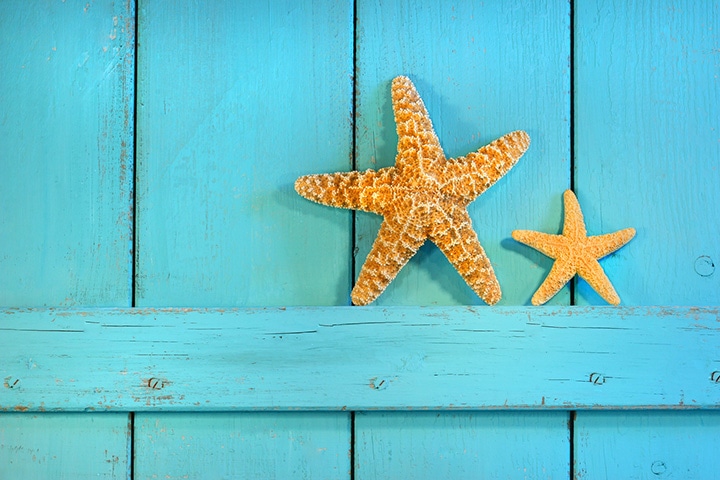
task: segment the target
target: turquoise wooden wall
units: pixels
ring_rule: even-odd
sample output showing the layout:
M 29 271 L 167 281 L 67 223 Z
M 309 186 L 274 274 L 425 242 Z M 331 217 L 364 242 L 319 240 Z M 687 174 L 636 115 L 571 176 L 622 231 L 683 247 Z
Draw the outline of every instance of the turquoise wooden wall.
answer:
M 720 220 L 720 1 L 689 2 L 596 0 L 535 2 L 335 1 L 3 1 L 0 9 L 0 478 L 229 478 L 713 478 L 720 465 L 720 272 Z M 498 307 L 486 307 L 431 243 L 424 246 L 372 307 L 349 307 L 349 291 L 377 232 L 379 217 L 320 206 L 297 196 L 292 184 L 299 175 L 392 166 L 397 141 L 390 102 L 389 83 L 396 74 L 409 75 L 421 93 L 447 155 L 463 155 L 512 130 L 525 129 L 533 139 L 529 151 L 507 175 L 469 207 L 475 228 L 497 272 L 504 296 Z M 553 261 L 509 238 L 515 228 L 558 233 L 562 226 L 562 191 L 576 191 L 591 235 L 635 226 L 637 238 L 601 262 L 624 302 L 608 308 L 582 279 L 565 288 L 546 307 L 530 307 L 530 298 L 549 270 Z

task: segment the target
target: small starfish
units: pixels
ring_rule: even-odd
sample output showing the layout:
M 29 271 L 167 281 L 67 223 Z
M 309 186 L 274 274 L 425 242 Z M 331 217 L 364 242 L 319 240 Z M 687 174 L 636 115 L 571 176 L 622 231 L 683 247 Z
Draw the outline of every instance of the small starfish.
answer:
M 516 240 L 529 246 L 556 260 L 548 275 L 531 299 L 532 305 L 542 305 L 555 295 L 576 273 L 585 279 L 598 294 L 609 303 L 616 305 L 620 303 L 620 298 L 597 260 L 623 247 L 635 236 L 635 229 L 628 228 L 607 234 L 588 237 L 581 209 L 576 197 L 570 189 L 564 192 L 564 219 L 563 234 L 557 235 L 525 230 L 514 230 L 511 236 Z
M 472 228 L 471 220 L 466 208 L 477 197 L 509 171 L 529 146 L 529 137 L 523 130 L 510 133 L 464 157 L 446 159 L 425 107 L 413 84 L 407 77 L 399 76 L 392 81 L 392 97 L 395 120 L 399 140 L 395 166 L 372 170 L 301 176 L 295 183 L 295 190 L 305 198 L 330 206 L 373 212 L 384 217 L 377 237 L 363 266 L 351 295 L 354 305 L 367 305 L 378 297 L 428 238 L 439 247 L 473 290 L 488 304 L 494 304 L 501 298 L 501 291 L 490 262 Z

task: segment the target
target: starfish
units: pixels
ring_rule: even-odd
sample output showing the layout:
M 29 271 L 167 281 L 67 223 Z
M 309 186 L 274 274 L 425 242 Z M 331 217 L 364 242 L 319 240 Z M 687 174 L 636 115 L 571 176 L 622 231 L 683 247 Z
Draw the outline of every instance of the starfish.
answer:
M 423 102 L 409 78 L 400 75 L 392 81 L 392 101 L 397 132 L 399 138 L 395 166 L 372 170 L 301 176 L 295 183 L 295 190 L 305 198 L 330 206 L 372 212 L 385 217 L 351 294 L 354 305 L 367 305 L 377 298 L 428 238 L 438 246 L 472 289 L 488 304 L 495 304 L 501 297 L 500 287 L 490 262 L 473 229 L 467 207 L 471 202 L 509 171 L 529 146 L 529 136 L 523 131 L 512 132 L 463 157 L 446 159 Z
M 634 237 L 636 229 L 628 228 L 604 235 L 587 236 L 586 228 L 578 200 L 571 190 L 564 191 L 564 222 L 562 235 L 554 235 L 540 232 L 524 230 L 514 230 L 511 236 L 516 240 L 529 246 L 556 260 L 548 275 L 531 299 L 532 305 L 542 305 L 559 292 L 566 283 L 577 274 L 588 282 L 599 295 L 609 303 L 616 305 L 620 303 L 620 298 L 600 265 L 598 260 L 622 247 Z

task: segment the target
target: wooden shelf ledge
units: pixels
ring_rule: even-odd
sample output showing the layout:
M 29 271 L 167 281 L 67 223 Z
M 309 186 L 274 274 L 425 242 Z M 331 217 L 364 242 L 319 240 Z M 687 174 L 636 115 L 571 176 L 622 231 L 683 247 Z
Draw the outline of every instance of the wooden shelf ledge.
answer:
M 294 307 L 226 309 L 7 309 L 0 312 L 0 329 L 4 346 L 0 354 L 0 411 L 185 411 L 473 409 L 598 409 L 667 408 L 706 409 L 720 407 L 720 308 L 708 307 Z

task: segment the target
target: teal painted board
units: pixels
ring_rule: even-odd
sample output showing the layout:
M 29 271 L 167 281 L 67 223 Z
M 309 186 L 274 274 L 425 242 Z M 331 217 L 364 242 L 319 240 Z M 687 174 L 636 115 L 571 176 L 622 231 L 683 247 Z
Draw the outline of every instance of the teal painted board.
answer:
M 649 1 L 598 1 L 578 2 L 575 9 L 575 101 L 576 191 L 591 233 L 603 233 L 631 226 L 636 228 L 637 236 L 630 244 L 602 263 L 625 305 L 718 305 L 720 301 L 720 275 L 715 271 L 720 259 L 720 226 L 716 206 L 719 202 L 720 160 L 720 2 L 711 0 L 693 2 Z M 583 282 L 579 282 L 578 304 L 602 304 L 602 300 Z
M 465 155 L 518 128 L 529 132 L 531 147 L 512 170 L 468 207 L 473 226 L 492 263 L 504 294 L 500 305 L 526 305 L 552 264 L 549 260 L 511 240 L 510 231 L 519 228 L 555 229 L 558 221 L 549 215 L 553 192 L 562 192 L 570 185 L 570 69 L 569 3 L 564 1 L 511 3 L 507 2 L 361 1 L 357 2 L 356 149 L 357 170 L 394 165 L 397 140 L 391 105 L 390 82 L 396 75 L 408 75 L 415 84 L 427 108 L 447 158 Z M 483 304 L 482 300 L 468 287 L 437 247 L 427 242 L 379 298 L 376 305 L 426 305 Z M 358 273 L 378 232 L 381 217 L 363 212 L 357 214 L 355 267 Z M 568 290 L 563 291 L 552 303 L 569 304 Z
M 136 299 L 140 306 L 236 306 L 312 304 L 348 304 L 350 279 L 351 215 L 342 211 L 324 211 L 296 194 L 292 184 L 302 174 L 348 169 L 351 163 L 352 127 L 352 2 L 226 1 L 177 3 L 147 0 L 139 8 L 137 232 L 138 241 Z
M 702 412 L 698 411 L 688 412 L 660 411 L 646 412 L 578 412 L 575 424 L 575 478 L 586 480 L 615 478 L 632 479 L 660 479 L 677 478 L 687 480 L 716 478 L 720 467 L 720 459 L 717 454 L 720 444 L 720 411 Z
M 129 478 L 130 428 L 128 414 L 119 413 L 103 414 L 84 414 L 50 413 L 42 414 L 0 413 L 0 479 L 35 479 L 80 480 L 89 479 L 124 480 Z
M 720 314 L 717 309 L 679 308 L 550 307 L 536 308 L 478 307 L 311 308 L 179 309 L 5 310 L 0 317 L 0 327 L 6 347 L 0 351 L 0 410 L 61 410 L 160 411 L 438 409 L 714 408 L 720 407 Z
M 0 5 L 0 146 L 0 306 L 129 306 L 131 297 L 133 137 L 134 69 L 134 2 L 29 2 L 9 0 Z
M 324 413 L 298 412 L 294 413 L 219 413 L 199 415 L 187 413 L 169 414 L 138 414 L 136 418 L 134 479 L 138 480 L 151 479 L 219 478 L 228 479 L 335 479 L 350 478 L 350 424 L 349 413 Z
M 567 478 L 569 474 L 570 450 L 568 422 L 568 412 L 533 412 L 520 415 L 510 412 L 365 412 L 356 414 L 355 479 L 469 479 L 475 478 L 540 479 Z

